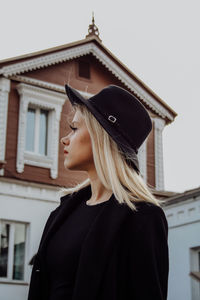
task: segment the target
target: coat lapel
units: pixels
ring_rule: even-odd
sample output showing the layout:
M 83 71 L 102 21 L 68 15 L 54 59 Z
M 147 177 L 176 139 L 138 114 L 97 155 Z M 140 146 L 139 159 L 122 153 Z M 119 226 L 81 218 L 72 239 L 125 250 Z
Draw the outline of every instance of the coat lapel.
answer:
M 91 188 L 92 187 L 88 186 L 77 192 L 72 195 L 67 195 L 63 197 L 61 197 L 61 205 L 54 211 L 52 213 L 49 220 L 49 224 L 47 224 L 47 227 L 43 234 L 40 244 L 39 248 L 38 253 L 39 254 L 44 251 L 46 245 L 48 241 L 64 221 L 67 217 L 81 202 L 82 201 L 91 195 Z
M 113 195 L 108 204 L 103 206 L 88 233 L 83 243 L 77 272 L 76 280 L 73 297 L 73 300 L 80 300 L 84 299 L 91 300 L 98 299 L 98 296 L 101 280 L 103 277 L 103 273 L 107 264 L 111 258 L 112 252 L 117 241 L 117 237 L 119 236 L 119 231 L 121 227 L 127 216 L 131 210 L 125 205 L 120 205 L 117 201 Z
M 80 300 L 84 299 L 91 300 L 97 299 L 101 281 L 106 265 L 110 258 L 116 242 L 120 228 L 122 224 L 131 210 L 125 205 L 120 205 L 113 194 L 106 205 L 101 207 L 99 212 L 87 234 L 83 243 L 79 260 L 75 285 L 74 287 L 73 300 Z M 44 231 L 38 251 L 38 256 L 45 255 L 45 249 L 48 241 L 67 217 L 80 203 L 80 202 L 90 198 L 91 194 L 91 187 L 89 186 L 73 194 L 73 195 L 63 196 L 61 199 L 62 204 L 51 214 L 47 227 Z

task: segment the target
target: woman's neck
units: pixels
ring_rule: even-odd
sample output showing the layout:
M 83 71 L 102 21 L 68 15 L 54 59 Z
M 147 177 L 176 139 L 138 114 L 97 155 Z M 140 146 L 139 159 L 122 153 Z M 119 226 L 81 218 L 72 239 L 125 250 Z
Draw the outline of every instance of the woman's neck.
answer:
M 112 191 L 105 188 L 105 187 L 100 180 L 97 174 L 96 170 L 92 170 L 94 171 L 88 172 L 88 175 L 90 180 L 91 186 L 91 190 L 92 194 L 90 199 L 87 202 L 87 204 L 93 204 L 103 202 L 107 200 L 111 197 L 112 193 Z

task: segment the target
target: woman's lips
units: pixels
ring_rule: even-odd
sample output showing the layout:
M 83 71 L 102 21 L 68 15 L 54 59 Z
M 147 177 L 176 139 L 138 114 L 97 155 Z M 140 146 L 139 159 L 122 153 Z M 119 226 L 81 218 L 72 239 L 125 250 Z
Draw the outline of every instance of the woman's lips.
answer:
M 69 153 L 65 150 L 64 149 L 64 154 L 68 154 Z

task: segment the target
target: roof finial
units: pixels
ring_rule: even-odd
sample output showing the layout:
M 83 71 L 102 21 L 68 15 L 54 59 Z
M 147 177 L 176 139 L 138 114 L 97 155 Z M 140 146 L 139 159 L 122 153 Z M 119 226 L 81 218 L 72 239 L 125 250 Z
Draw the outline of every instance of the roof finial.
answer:
M 88 35 L 87 33 L 86 38 L 94 36 L 98 38 L 100 42 L 101 40 L 99 36 L 99 30 L 97 26 L 95 24 L 94 16 L 94 12 L 92 12 L 92 24 L 89 25 L 88 30 Z
M 94 12 L 92 12 L 92 25 L 95 25 L 94 16 Z

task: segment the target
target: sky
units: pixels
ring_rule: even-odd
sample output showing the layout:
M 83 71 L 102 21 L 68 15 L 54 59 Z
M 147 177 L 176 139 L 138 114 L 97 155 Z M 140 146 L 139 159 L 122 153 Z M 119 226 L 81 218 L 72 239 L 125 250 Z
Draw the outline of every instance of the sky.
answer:
M 83 39 L 87 33 L 88 26 L 91 22 L 93 11 L 95 18 L 95 22 L 98 27 L 103 44 L 116 56 L 134 73 L 172 108 L 178 115 L 173 123 L 165 127 L 163 134 L 164 176 L 165 190 L 179 192 L 199 187 L 200 183 L 200 59 L 200 20 L 199 16 L 200 6 L 200 0 L 126 0 L 122 1 L 112 0 L 75 0 L 71 1 L 65 0 L 0 0 L 0 25 L 1 31 L 0 60 L 11 57 L 49 48 Z

